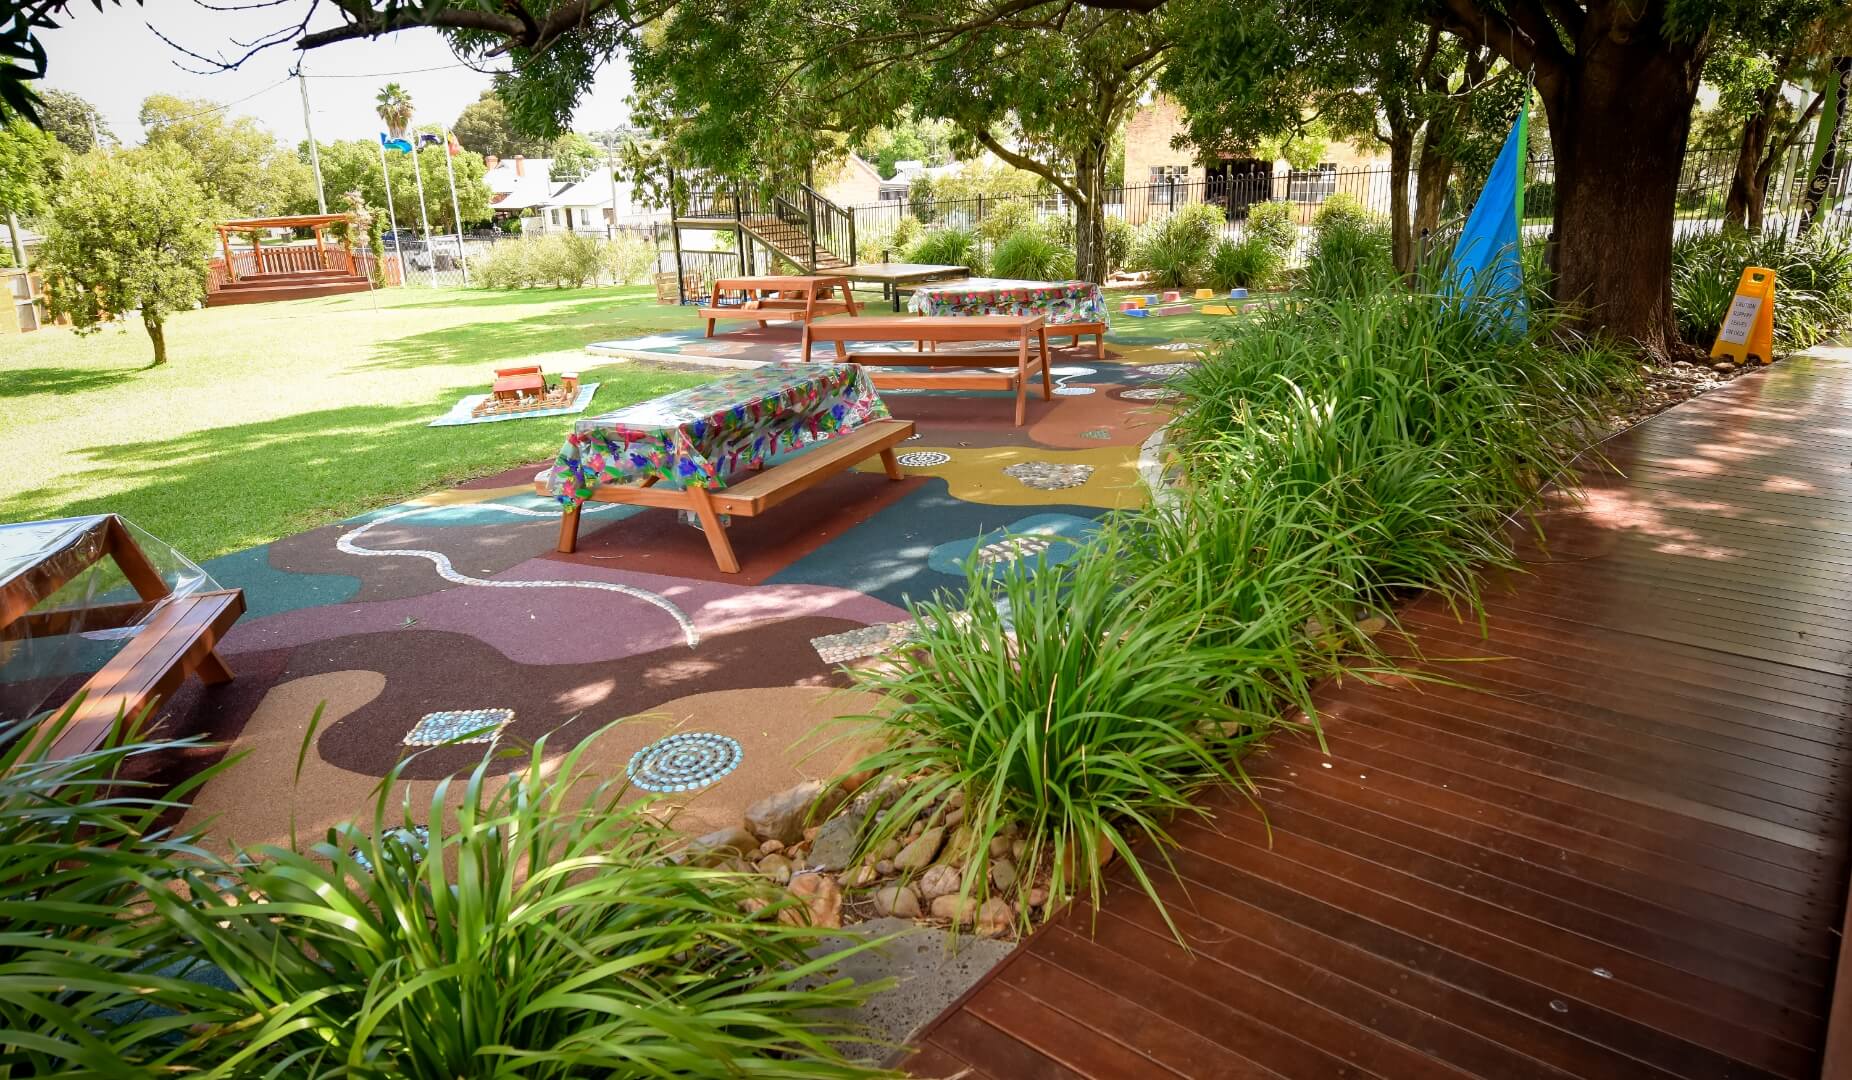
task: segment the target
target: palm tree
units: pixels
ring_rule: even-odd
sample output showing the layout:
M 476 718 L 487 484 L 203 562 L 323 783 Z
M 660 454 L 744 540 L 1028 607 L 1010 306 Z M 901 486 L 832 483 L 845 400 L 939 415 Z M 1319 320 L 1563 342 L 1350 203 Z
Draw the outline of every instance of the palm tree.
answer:
M 394 81 L 385 85 L 377 96 L 377 113 L 386 125 L 392 138 L 403 138 L 413 114 L 413 105 L 410 93 Z

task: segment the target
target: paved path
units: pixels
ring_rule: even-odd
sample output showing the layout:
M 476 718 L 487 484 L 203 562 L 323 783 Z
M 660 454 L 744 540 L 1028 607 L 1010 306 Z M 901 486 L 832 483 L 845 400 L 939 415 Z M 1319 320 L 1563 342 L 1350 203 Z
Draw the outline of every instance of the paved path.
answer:
M 1345 684 L 1322 695 L 1331 758 L 1292 738 L 1254 761 L 1267 821 L 1235 795 L 1215 794 L 1216 822 L 1178 827 L 1180 882 L 1161 876 L 1164 899 L 1191 946 L 1181 950 L 1124 872 L 1099 911 L 1080 904 L 1035 936 L 925 1032 L 909 1067 L 919 1076 L 1156 1078 L 1167 1077 L 1808 1077 L 1820 1075 L 1847 888 L 1852 674 L 1852 350 L 1820 350 L 1676 408 L 1611 441 L 1604 451 L 1622 475 L 1589 469 L 1587 500 L 1543 516 L 1547 547 L 1525 540 L 1526 573 L 1490 575 L 1486 636 L 1427 599 L 1404 617 L 1425 668 L 1472 686 Z

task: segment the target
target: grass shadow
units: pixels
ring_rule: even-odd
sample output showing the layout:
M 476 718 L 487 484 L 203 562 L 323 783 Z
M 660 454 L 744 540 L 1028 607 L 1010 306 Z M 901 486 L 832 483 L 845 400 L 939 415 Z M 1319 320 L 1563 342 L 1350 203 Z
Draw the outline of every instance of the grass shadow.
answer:
M 22 398 L 41 394 L 70 395 L 106 388 L 133 377 L 147 369 L 144 365 L 134 368 L 96 369 L 72 367 L 39 367 L 8 370 L 0 379 L 0 398 Z
M 634 305 L 618 306 L 610 296 L 595 296 L 566 302 L 552 301 L 541 311 L 530 317 L 486 324 L 478 323 L 450 326 L 380 342 L 367 368 L 409 368 L 434 364 L 482 364 L 486 366 L 543 353 L 583 349 L 589 343 L 672 329 L 688 329 L 693 317 L 672 306 L 639 309 Z M 533 297 L 527 297 L 528 304 L 538 303 Z

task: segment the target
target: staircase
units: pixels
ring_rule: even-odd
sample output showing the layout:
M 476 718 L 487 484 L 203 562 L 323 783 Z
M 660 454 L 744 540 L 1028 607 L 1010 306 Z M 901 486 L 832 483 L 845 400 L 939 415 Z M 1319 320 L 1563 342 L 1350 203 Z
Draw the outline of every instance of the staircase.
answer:
M 205 307 L 215 307 L 298 299 L 368 291 L 370 285 L 366 276 L 344 270 L 324 269 L 255 274 L 222 283 L 206 296 Z
M 854 215 L 819 194 L 807 184 L 802 184 L 772 194 L 737 184 L 690 193 L 674 215 L 677 227 L 739 229 L 784 260 L 811 274 L 838 272 L 856 263 Z

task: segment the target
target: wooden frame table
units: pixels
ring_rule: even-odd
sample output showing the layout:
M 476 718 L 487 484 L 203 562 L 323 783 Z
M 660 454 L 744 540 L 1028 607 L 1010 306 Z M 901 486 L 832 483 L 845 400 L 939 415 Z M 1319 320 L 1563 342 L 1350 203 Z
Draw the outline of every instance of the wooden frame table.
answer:
M 795 321 L 808 325 L 813 319 L 839 313 L 853 316 L 859 314 L 859 306 L 855 300 L 847 277 L 837 275 L 791 276 L 766 276 L 719 278 L 714 281 L 707 306 L 698 309 L 698 314 L 706 320 L 706 337 L 713 338 L 717 319 L 755 320 L 763 329 L 771 321 Z M 741 293 L 742 303 L 722 306 L 724 293 Z M 832 292 L 838 291 L 841 299 L 832 298 Z
M 1046 321 L 1041 315 L 873 317 L 819 322 L 805 325 L 802 358 L 810 362 L 813 342 L 834 343 L 837 359 L 865 366 L 914 366 L 942 368 L 991 368 L 1014 361 L 1014 372 L 912 373 L 870 373 L 877 389 L 1002 389 L 1015 391 L 1015 423 L 1019 426 L 1026 422 L 1026 390 L 1035 360 L 1039 359 L 1043 400 L 1053 398 Z M 947 352 L 927 351 L 927 344 L 1004 341 L 1014 343 L 1015 349 Z M 850 351 L 845 344 L 849 342 L 916 342 L 919 351 L 904 352 Z
M 843 271 L 843 275 L 855 281 L 877 283 L 882 286 L 884 299 L 891 296 L 894 312 L 901 312 L 902 287 L 949 279 L 969 277 L 969 268 L 961 265 L 882 262 L 854 265 Z
M 1084 335 L 1095 336 L 1094 360 L 1105 360 L 1104 336 L 1108 328 L 1104 292 L 1097 285 L 1082 281 L 1049 281 L 970 277 L 952 280 L 939 280 L 917 285 L 911 292 L 910 310 L 919 315 L 967 315 L 1026 314 L 1040 309 L 1048 320 L 1048 334 L 1053 338 L 1071 338 L 1071 347 L 1079 348 Z M 935 297 L 946 298 L 935 304 Z
M 102 744 L 121 717 L 133 717 L 163 700 L 191 673 L 209 685 L 230 681 L 234 674 L 215 651 L 218 640 L 246 609 L 242 589 L 212 589 L 176 596 L 120 516 L 103 515 L 0 526 L 0 656 L 11 643 L 30 638 L 139 627 L 127 644 L 99 668 L 79 690 L 83 697 L 49 751 L 53 757 L 75 756 Z M 37 605 L 103 558 L 113 560 L 137 599 L 80 607 L 69 606 L 38 610 Z M 5 555 L 15 556 L 8 570 Z

